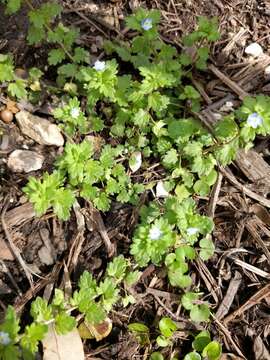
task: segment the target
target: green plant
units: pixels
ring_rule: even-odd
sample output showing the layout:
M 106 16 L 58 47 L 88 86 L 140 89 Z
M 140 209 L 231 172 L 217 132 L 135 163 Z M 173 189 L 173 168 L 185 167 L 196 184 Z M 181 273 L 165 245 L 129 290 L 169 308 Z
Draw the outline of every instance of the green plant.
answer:
M 56 169 L 52 175 L 45 174 L 41 180 L 31 177 L 28 184 L 24 189 L 30 200 L 34 205 L 35 210 L 38 215 L 45 213 L 48 208 L 53 207 L 54 211 L 60 218 L 65 220 L 69 218 L 70 209 L 78 195 L 92 202 L 100 210 L 104 211 L 109 210 L 111 201 L 110 196 L 116 194 L 116 199 L 121 202 L 135 202 L 144 188 L 142 184 L 133 184 L 124 167 L 117 159 L 124 161 L 124 157 L 121 158 L 123 151 L 123 147 L 119 146 L 113 148 L 109 145 L 104 146 L 99 156 L 95 153 L 93 144 L 89 140 L 85 140 L 79 144 L 67 143 L 64 150 L 64 154 L 56 160 Z
M 216 341 L 211 341 L 211 339 L 210 335 L 208 331 L 201 331 L 195 338 L 192 344 L 193 350 L 194 348 L 193 352 L 188 353 L 184 358 L 184 360 L 199 360 L 203 359 L 214 360 L 218 360 L 220 357 L 222 352 L 222 348 L 220 344 Z
M 162 317 L 160 321 L 159 322 L 159 329 L 161 333 L 162 334 L 158 336 L 156 340 L 157 344 L 161 347 L 165 347 L 171 344 L 170 338 L 171 339 L 174 333 L 177 329 L 178 328 L 175 322 L 173 322 L 170 318 L 166 317 Z
M 270 134 L 270 98 L 261 95 L 245 98 L 240 108 L 217 123 L 211 135 L 198 120 L 197 116 L 202 100 L 199 93 L 191 83 L 193 69 L 206 70 L 210 44 L 219 38 L 217 19 L 199 18 L 197 30 L 183 39 L 185 47 L 181 53 L 161 39 L 158 32 L 160 13 L 155 10 L 138 9 L 136 13 L 126 19 L 126 25 L 137 33 L 130 41 L 105 42 L 104 48 L 109 58 L 96 60 L 91 66 L 88 51 L 76 45 L 79 31 L 67 27 L 60 22 L 61 8 L 58 3 L 44 3 L 35 10 L 30 0 L 0 0 L 6 4 L 9 13 L 18 11 L 22 3 L 28 4 L 30 28 L 28 38 L 30 45 L 44 41 L 50 46 L 48 65 L 57 69 L 57 85 L 48 88 L 61 99 L 53 114 L 68 139 L 61 156 L 56 159 L 52 174 L 44 173 L 40 180 L 31 176 L 24 190 L 39 216 L 51 208 L 60 219 L 68 220 L 76 197 L 90 202 L 100 211 L 108 211 L 113 200 L 135 204 L 143 191 L 149 190 L 154 191 L 157 181 L 162 181 L 166 190 L 165 199 L 156 199 L 141 209 L 141 216 L 133 237 L 130 251 L 139 267 L 147 266 L 150 262 L 160 266 L 165 264 L 170 285 L 183 289 L 192 287 L 189 264 L 198 256 L 207 261 L 214 254 L 214 245 L 210 235 L 214 227 L 213 220 L 197 212 L 196 196 L 207 196 L 216 180 L 218 164 L 224 166 L 234 161 L 239 148 L 250 148 L 256 135 Z M 86 323 L 93 325 L 104 320 L 110 310 L 120 297 L 124 306 L 136 301 L 128 289 L 141 273 L 137 271 L 132 273 L 127 270 L 128 265 L 123 257 L 117 257 L 108 268 L 106 277 L 99 284 L 87 273 L 83 275 L 79 283 L 79 288 L 66 303 L 63 299 L 63 293 L 57 290 L 51 305 L 38 298 L 32 305 L 34 322 L 21 334 L 12 309 L 7 311 L 7 319 L 0 334 L 0 352 L 10 351 L 15 360 L 18 353 L 18 344 L 27 352 L 34 353 L 49 321 L 54 322 L 59 332 L 69 331 L 75 323 L 69 312 L 77 310 L 83 315 Z M 32 102 L 38 100 L 41 88 L 40 79 L 42 72 L 35 68 L 30 70 L 28 79 L 18 78 L 10 55 L 0 55 L 0 79 L 7 94 L 15 98 L 27 98 Z M 210 314 L 209 306 L 200 300 L 200 293 L 190 291 L 183 294 L 181 300 L 183 307 L 188 311 L 192 321 L 208 321 Z M 199 359 L 203 356 L 215 360 L 221 350 L 215 341 L 210 341 L 200 350 L 197 345 L 187 359 Z M 165 318 L 160 321 L 161 336 L 157 342 L 167 344 L 176 329 L 172 320 Z M 128 326 L 144 345 L 149 343 L 149 328 L 135 323 Z M 98 132 L 108 144 L 97 150 L 93 142 Z M 153 178 L 148 170 L 153 164 L 158 167 L 158 177 Z M 121 296 L 119 284 L 123 281 L 126 293 Z M 162 355 L 157 353 L 152 356 L 162 360 Z M 196 345 L 203 339 L 194 339 Z M 7 330 L 13 325 L 14 330 Z
M 97 282 L 89 272 L 85 271 L 81 276 L 78 283 L 78 288 L 69 298 L 61 289 L 56 289 L 51 304 L 39 296 L 32 302 L 30 311 L 33 321 L 22 330 L 13 307 L 9 306 L 7 310 L 4 322 L 0 326 L 0 359 L 7 360 L 14 360 L 22 358 L 26 360 L 35 358 L 35 354 L 38 350 L 38 343 L 43 340 L 48 330 L 48 324 L 54 324 L 55 329 L 58 334 L 66 334 L 77 326 L 76 316 L 76 312 L 80 313 L 86 326 L 94 326 L 104 322 L 112 308 L 116 303 L 122 300 L 120 292 L 120 284 L 132 274 L 128 261 L 122 255 L 114 258 L 112 262 L 108 264 L 105 276 L 103 279 Z
M 199 293 L 191 292 L 187 292 L 182 296 L 181 301 L 181 303 L 186 310 L 190 311 L 189 315 L 191 320 L 195 322 L 201 322 L 206 321 L 208 320 L 210 316 L 210 312 L 208 304 L 200 300 L 199 299 L 199 298 L 201 294 Z

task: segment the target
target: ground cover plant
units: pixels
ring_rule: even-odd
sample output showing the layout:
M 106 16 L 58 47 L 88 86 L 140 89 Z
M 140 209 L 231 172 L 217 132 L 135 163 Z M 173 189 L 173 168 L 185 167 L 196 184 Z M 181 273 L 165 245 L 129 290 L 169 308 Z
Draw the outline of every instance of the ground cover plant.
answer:
M 61 220 L 68 221 L 75 203 L 85 202 L 104 213 L 109 211 L 113 202 L 128 203 L 140 208 L 140 217 L 132 238 L 128 258 L 116 255 L 108 265 L 104 278 L 98 282 L 90 273 L 84 272 L 70 297 L 66 297 L 63 290 L 57 289 L 50 303 L 38 296 L 32 303 L 29 317 L 34 320 L 22 328 L 12 306 L 8 308 L 5 319 L 0 328 L 0 359 L 34 359 L 40 341 L 44 340 L 49 324 L 54 324 L 57 334 L 65 334 L 78 325 L 82 335 L 83 324 L 89 328 L 104 323 L 114 306 L 128 306 L 136 302 L 131 287 L 139 280 L 142 270 L 151 264 L 165 268 L 168 283 L 177 290 L 183 314 L 194 324 L 202 323 L 205 330 L 194 332 L 190 353 L 179 355 L 175 353 L 171 359 L 219 359 L 222 351 L 218 340 L 212 340 L 209 331 L 212 314 L 211 308 L 192 278 L 192 263 L 197 257 L 206 262 L 216 251 L 211 234 L 214 228 L 213 220 L 198 210 L 198 198 L 208 196 L 217 179 L 217 169 L 232 163 L 239 149 L 251 149 L 256 136 L 270 134 L 270 98 L 262 95 L 246 97 L 238 109 L 217 122 L 211 133 L 200 121 L 199 114 L 202 98 L 192 83 L 193 71 L 206 71 L 210 43 L 219 40 L 217 19 L 199 18 L 197 29 L 183 39 L 184 49 L 179 53 L 175 47 L 164 42 L 158 32 L 160 12 L 140 9 L 126 19 L 126 26 L 136 34 L 128 41 L 108 41 L 104 44 L 105 58 L 92 60 L 85 49 L 76 45 L 78 30 L 67 27 L 57 20 L 61 13 L 61 7 L 56 3 L 45 3 L 36 9 L 26 0 L 30 9 L 28 42 L 33 45 L 43 41 L 50 45 L 48 64 L 56 70 L 55 84 L 49 88 L 50 93 L 58 97 L 52 115 L 65 136 L 66 140 L 62 153 L 56 158 L 51 172 L 46 172 L 40 177 L 31 176 L 22 190 L 32 204 L 38 217 L 50 210 Z M 0 79 L 7 94 L 15 100 L 24 99 L 36 103 L 42 91 L 41 81 L 43 74 L 37 67 L 30 69 L 28 79 L 17 77 L 12 57 L 8 54 L 0 54 Z M 173 347 L 178 326 L 170 317 L 162 317 L 157 327 L 160 334 L 156 337 L 153 349 Z M 141 343 L 149 341 L 149 328 L 143 324 L 135 323 L 129 325 L 129 329 Z M 7 12 L 16 12 L 21 5 L 20 1 L 6 0 Z M 157 167 L 159 176 L 155 179 L 147 176 L 150 167 Z M 153 351 L 149 359 L 164 359 L 162 352 Z M 144 193 L 150 193 L 148 202 L 139 207 L 140 201 Z M 97 148 L 93 139 L 98 136 L 105 141 Z M 192 57 L 187 49 L 194 48 Z

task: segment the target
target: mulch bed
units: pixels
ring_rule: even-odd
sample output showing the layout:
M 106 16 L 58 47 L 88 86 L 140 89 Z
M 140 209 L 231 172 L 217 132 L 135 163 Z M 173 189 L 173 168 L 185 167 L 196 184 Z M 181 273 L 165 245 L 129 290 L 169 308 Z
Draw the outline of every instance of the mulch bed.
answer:
M 269 359 L 270 323 L 270 218 L 268 210 L 270 206 L 270 195 L 269 138 L 257 139 L 255 149 L 246 153 L 241 152 L 234 163 L 228 168 L 220 170 L 218 181 L 209 198 L 198 199 L 201 211 L 213 217 L 215 224 L 213 236 L 216 247 L 216 255 L 206 264 L 198 260 L 194 265 L 194 283 L 199 284 L 211 306 L 214 315 L 210 330 L 223 344 L 223 359 Z M 123 27 L 123 17 L 137 6 L 141 5 L 160 9 L 162 13 L 161 31 L 163 38 L 181 48 L 181 36 L 193 29 L 198 15 L 219 16 L 221 38 L 211 49 L 211 64 L 207 72 L 194 75 L 194 84 L 202 95 L 205 105 L 200 115 L 202 121 L 210 127 L 215 121 L 215 112 L 226 113 L 226 105 L 237 106 L 246 94 L 270 93 L 270 77 L 264 71 L 270 63 L 270 57 L 267 52 L 270 44 L 269 22 L 270 18 L 270 1 L 239 0 L 209 1 L 198 0 L 108 1 L 67 1 L 62 2 L 65 7 L 63 18 L 65 23 L 79 27 L 81 31 L 80 42 L 95 56 L 101 54 L 103 39 L 128 36 Z M 71 279 L 76 281 L 83 268 L 97 275 L 103 271 L 108 260 L 102 232 L 106 232 L 112 242 L 117 243 L 118 251 L 127 255 L 132 232 L 136 223 L 136 208 L 115 204 L 110 212 L 99 221 L 93 231 L 86 230 L 83 234 L 78 231 L 75 215 L 64 225 L 51 214 L 36 219 L 20 190 L 27 177 L 10 172 L 5 165 L 6 154 L 0 152 L 0 174 L 2 181 L 0 188 L 0 209 L 2 213 L 2 228 L 0 234 L 0 258 L 2 269 L 0 276 L 0 305 L 4 311 L 7 304 L 14 304 L 19 313 L 23 313 L 35 295 L 41 293 L 45 286 L 53 280 L 56 286 L 61 283 L 62 271 L 59 261 L 65 260 L 70 271 L 75 270 Z M 114 326 L 111 335 L 99 343 L 89 342 L 85 346 L 87 359 L 146 359 L 150 351 L 149 347 L 141 348 L 127 329 L 128 322 L 140 321 L 148 324 L 153 332 L 151 336 L 156 338 L 155 325 L 160 315 L 170 316 L 182 325 L 181 335 L 175 341 L 175 347 L 189 350 L 189 337 L 190 325 L 178 316 L 178 304 L 172 289 L 168 284 L 162 270 L 151 265 L 144 272 L 140 282 L 133 292 L 137 302 L 134 306 L 113 311 L 112 316 Z M 13 52 L 16 63 L 28 66 L 44 63 L 45 48 L 36 48 L 35 54 L 26 44 L 25 36 L 27 27 L 24 10 L 18 15 L 8 18 L 4 16 L 0 5 L 0 52 Z M 9 235 L 24 258 L 41 270 L 42 279 L 35 278 L 31 289 L 24 273 L 16 262 L 10 258 L 4 242 Z M 45 230 L 50 234 L 58 261 L 52 267 L 44 266 L 37 255 Z M 11 151 L 27 142 L 14 124 L 4 126 L 1 122 L 1 127 L 11 135 Z M 258 42 L 265 51 L 264 56 L 256 60 L 249 58 L 243 51 L 250 42 Z M 91 209 L 85 208 L 85 217 L 90 221 L 94 216 Z M 56 155 L 53 151 L 48 156 L 48 168 Z

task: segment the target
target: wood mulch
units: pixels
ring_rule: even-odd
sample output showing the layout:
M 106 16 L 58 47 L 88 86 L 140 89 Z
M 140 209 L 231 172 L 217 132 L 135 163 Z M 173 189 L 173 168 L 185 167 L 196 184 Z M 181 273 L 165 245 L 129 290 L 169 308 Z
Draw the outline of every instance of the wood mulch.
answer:
M 255 148 L 247 152 L 241 151 L 232 165 L 226 168 L 220 168 L 218 180 L 208 198 L 198 199 L 201 210 L 213 218 L 215 223 L 213 237 L 216 247 L 216 255 L 206 264 L 198 259 L 194 265 L 194 283 L 199 284 L 211 306 L 214 315 L 210 330 L 223 344 L 223 359 L 269 359 L 270 337 L 270 198 L 269 137 L 257 139 Z M 218 16 L 220 26 L 221 38 L 211 49 L 211 62 L 207 72 L 194 74 L 193 84 L 202 95 L 205 105 L 200 115 L 202 122 L 211 128 L 216 120 L 216 113 L 225 114 L 232 107 L 236 107 L 246 95 L 259 93 L 270 94 L 270 75 L 264 71 L 270 64 L 270 29 L 270 0 L 219 0 L 205 1 L 201 0 L 101 1 L 65 0 L 64 22 L 81 28 L 80 42 L 95 56 L 101 54 L 103 39 L 117 37 L 123 38 L 127 35 L 123 25 L 124 16 L 139 5 L 161 9 L 162 15 L 161 30 L 163 38 L 181 48 L 181 36 L 194 29 L 197 15 Z M 106 265 L 108 251 L 114 251 L 110 247 L 117 243 L 118 251 L 127 254 L 137 214 L 133 207 L 115 204 L 108 217 L 103 218 L 89 206 L 83 209 L 83 219 L 75 212 L 70 221 L 64 224 L 60 222 L 50 213 L 38 219 L 34 217 L 33 209 L 25 200 L 20 189 L 26 178 L 6 171 L 4 156 L 0 151 L 0 168 L 2 179 L 0 190 L 0 210 L 2 215 L 0 229 L 0 305 L 3 311 L 8 303 L 13 303 L 20 314 L 35 295 L 40 294 L 47 284 L 52 283 L 59 287 L 62 276 L 62 266 L 64 259 L 70 272 L 74 270 L 73 281 L 77 279 L 83 268 L 100 275 Z M 88 342 L 86 359 L 146 359 L 152 349 L 146 346 L 142 349 L 126 329 L 129 322 L 140 321 L 150 325 L 153 339 L 157 336 L 154 329 L 160 315 L 169 316 L 180 324 L 182 329 L 174 340 L 177 348 L 190 351 L 189 333 L 194 327 L 179 315 L 179 296 L 168 285 L 162 271 L 152 265 L 144 270 L 140 283 L 133 291 L 137 304 L 126 309 L 117 309 L 111 314 L 114 325 L 111 335 L 99 343 Z M 35 57 L 26 45 L 25 38 L 27 24 L 23 11 L 20 16 L 5 17 L 0 6 L 0 52 L 12 51 L 18 63 L 32 65 L 35 60 L 42 64 L 43 49 L 37 48 Z M 44 242 L 46 231 L 50 237 L 57 261 L 52 267 L 44 266 L 37 255 Z M 259 43 L 264 48 L 264 55 L 258 59 L 250 58 L 244 53 L 245 46 L 253 42 Z M 23 270 L 10 251 L 9 246 L 13 246 L 16 252 L 34 266 Z M 24 140 L 14 124 L 11 131 L 20 139 L 14 140 L 14 146 Z

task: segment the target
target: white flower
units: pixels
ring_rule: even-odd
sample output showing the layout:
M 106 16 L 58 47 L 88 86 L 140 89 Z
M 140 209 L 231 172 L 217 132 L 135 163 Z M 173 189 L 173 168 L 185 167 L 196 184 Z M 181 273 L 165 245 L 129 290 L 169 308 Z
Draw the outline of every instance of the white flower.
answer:
M 3 345 L 8 345 L 11 341 L 11 340 L 8 333 L 1 331 L 0 332 L 0 344 Z
M 77 107 L 73 108 L 72 108 L 70 112 L 71 116 L 74 118 L 78 118 L 80 114 L 80 109 Z
M 101 71 L 105 70 L 106 65 L 105 61 L 100 61 L 98 60 L 94 63 L 93 68 L 97 71 Z
M 247 121 L 248 126 L 249 126 L 255 129 L 260 126 L 261 126 L 263 122 L 263 118 L 257 113 L 253 113 L 248 116 Z
M 153 27 L 152 20 L 151 18 L 145 18 L 145 19 L 141 21 L 141 27 L 146 31 L 150 30 Z
M 191 227 L 187 229 L 187 234 L 190 236 L 195 235 L 199 230 L 199 229 L 195 227 Z
M 158 227 L 154 226 L 150 229 L 149 234 L 149 236 L 151 240 L 159 240 L 163 234 L 163 233 Z

